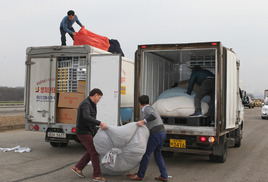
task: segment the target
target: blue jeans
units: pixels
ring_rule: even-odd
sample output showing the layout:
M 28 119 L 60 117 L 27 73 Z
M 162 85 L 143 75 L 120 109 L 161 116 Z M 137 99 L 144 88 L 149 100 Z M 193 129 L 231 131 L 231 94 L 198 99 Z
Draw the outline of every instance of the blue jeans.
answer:
M 138 173 L 137 175 L 141 178 L 143 178 L 145 174 L 149 161 L 151 153 L 154 152 L 154 157 L 156 164 L 157 164 L 162 177 L 166 179 L 168 179 L 168 176 L 165 164 L 161 153 L 162 147 L 166 138 L 166 133 L 164 132 L 158 132 L 150 136 L 147 144 L 147 148 L 145 153 L 140 164 Z
M 67 32 L 61 27 L 60 26 L 61 40 L 61 45 L 64 46 L 66 45 L 66 36 L 65 35 Z M 75 31 L 73 27 L 69 28 L 72 32 L 76 32 Z M 72 39 L 74 39 L 73 36 L 73 35 L 68 33 L 69 34 Z

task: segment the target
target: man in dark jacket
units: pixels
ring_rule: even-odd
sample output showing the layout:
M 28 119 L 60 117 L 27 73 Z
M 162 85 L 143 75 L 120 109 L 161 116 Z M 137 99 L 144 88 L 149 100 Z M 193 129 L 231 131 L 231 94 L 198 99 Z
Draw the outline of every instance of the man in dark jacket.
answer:
M 189 116 L 192 117 L 201 117 L 202 115 L 201 104 L 201 100 L 202 100 L 204 96 L 209 95 L 210 97 L 209 110 L 207 114 L 205 115 L 208 117 L 213 117 L 214 109 L 215 88 L 215 75 L 211 72 L 208 70 L 203 69 L 199 66 L 196 66 L 192 68 L 192 73 L 190 78 L 188 87 L 187 92 L 187 94 L 191 95 L 195 83 L 196 83 L 200 86 L 199 90 L 198 90 L 194 99 L 195 112 Z
M 61 41 L 61 45 L 65 46 L 66 44 L 66 38 L 65 34 L 68 33 L 72 39 L 74 39 L 73 36 L 77 34 L 76 33 L 73 27 L 72 26 L 74 23 L 75 22 L 82 27 L 83 27 L 83 26 L 76 15 L 75 16 L 75 12 L 72 10 L 71 10 L 67 12 L 67 16 L 65 16 L 62 20 L 60 24 Z
M 149 161 L 151 153 L 154 152 L 154 157 L 157 165 L 161 174 L 157 177 L 155 177 L 155 180 L 160 181 L 168 181 L 168 176 L 164 161 L 161 152 L 164 143 L 166 138 L 166 134 L 162 119 L 161 118 L 157 112 L 149 105 L 149 98 L 147 95 L 143 95 L 139 97 L 139 103 L 142 110 L 142 120 L 138 121 L 137 125 L 141 127 L 141 126 L 146 125 L 148 128 L 150 132 L 150 136 L 148 140 L 146 151 L 141 161 L 138 173 L 133 174 L 129 174 L 126 176 L 132 180 L 141 181 L 143 178 L 145 174 Z
M 93 138 L 97 131 L 97 130 L 96 126 L 100 126 L 103 130 L 107 129 L 107 127 L 106 123 L 101 122 L 96 119 L 97 111 L 96 105 L 99 101 L 103 95 L 103 94 L 100 89 L 96 89 L 91 90 L 89 96 L 89 97 L 82 101 L 78 108 L 77 116 L 76 133 L 78 138 L 86 149 L 87 150 L 84 154 L 82 158 L 80 160 L 76 165 L 72 167 L 72 171 L 80 177 L 85 177 L 82 171 L 87 164 L 91 161 L 92 161 L 93 171 L 93 181 L 106 181 L 105 177 L 101 177 L 101 173 L 98 154 L 93 143 Z

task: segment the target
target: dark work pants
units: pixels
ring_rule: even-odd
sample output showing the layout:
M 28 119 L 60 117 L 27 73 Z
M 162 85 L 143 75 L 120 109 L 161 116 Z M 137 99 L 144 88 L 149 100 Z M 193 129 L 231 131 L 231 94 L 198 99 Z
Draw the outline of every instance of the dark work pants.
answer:
M 211 96 L 210 97 L 209 109 L 207 114 L 206 115 L 206 116 L 211 117 L 215 116 L 214 115 L 215 90 L 215 79 L 213 78 L 206 78 L 202 83 L 199 89 L 196 94 L 195 98 L 194 99 L 195 112 L 201 112 L 201 100 L 207 95 Z M 213 119 L 212 117 L 211 119 Z
M 141 178 L 143 178 L 145 174 L 147 167 L 148 166 L 151 153 L 154 152 L 154 158 L 157 165 L 159 169 L 160 173 L 163 178 L 168 179 L 168 176 L 165 164 L 161 153 L 162 147 L 166 138 L 166 133 L 164 132 L 158 132 L 150 136 L 147 144 L 147 148 L 145 153 L 140 164 L 139 170 L 137 175 Z
M 61 45 L 65 46 L 66 44 L 66 38 L 65 34 L 67 33 L 62 27 L 60 27 L 61 39 Z M 72 27 L 68 29 L 71 30 L 73 32 L 75 32 L 74 28 Z M 68 33 L 72 39 L 74 40 L 73 35 Z
M 84 134 L 86 135 L 78 135 L 78 138 L 86 149 L 87 150 L 84 154 L 80 160 L 76 165 L 75 167 L 80 170 L 83 170 L 84 168 L 89 162 L 91 160 L 93 168 L 93 177 L 99 177 L 101 176 L 101 172 L 99 162 L 99 157 L 97 152 L 93 143 L 93 136 L 88 134 Z

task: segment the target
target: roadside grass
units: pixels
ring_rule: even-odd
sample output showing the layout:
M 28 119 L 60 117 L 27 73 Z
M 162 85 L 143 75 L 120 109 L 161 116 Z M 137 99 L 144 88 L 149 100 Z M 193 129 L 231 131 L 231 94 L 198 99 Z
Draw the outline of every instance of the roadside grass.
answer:
M 24 105 L 24 101 L 0 101 L 0 106 L 13 106 L 20 105 L 20 106 Z

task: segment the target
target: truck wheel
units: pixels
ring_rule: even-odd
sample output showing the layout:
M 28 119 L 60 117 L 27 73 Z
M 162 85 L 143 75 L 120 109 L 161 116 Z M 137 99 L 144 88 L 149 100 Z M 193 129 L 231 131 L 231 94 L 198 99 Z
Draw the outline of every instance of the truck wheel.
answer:
M 222 152 L 222 155 L 217 156 L 219 155 L 213 155 L 213 154 L 209 156 L 210 161 L 220 163 L 224 163 L 226 161 L 227 157 L 227 143 L 225 142 Z
M 209 160 L 212 162 L 217 162 L 216 156 L 211 154 L 210 156 L 209 154 Z
M 221 145 L 216 148 L 221 151 L 217 151 L 221 154 L 219 155 L 215 155 L 211 154 L 209 157 L 210 161 L 220 163 L 224 163 L 226 161 L 227 157 L 227 147 L 226 136 L 222 136 L 221 141 Z
M 161 152 L 163 157 L 168 158 L 173 156 L 174 152 L 170 151 L 163 151 Z
M 54 142 L 50 142 L 50 145 L 53 147 L 65 147 L 69 144 L 67 143 L 60 143 Z
M 238 127 L 235 131 L 235 147 L 240 147 L 241 145 L 241 138 L 242 140 L 240 125 L 239 128 Z
M 76 136 L 74 139 L 74 141 L 76 141 L 77 143 L 81 143 L 81 142 Z

